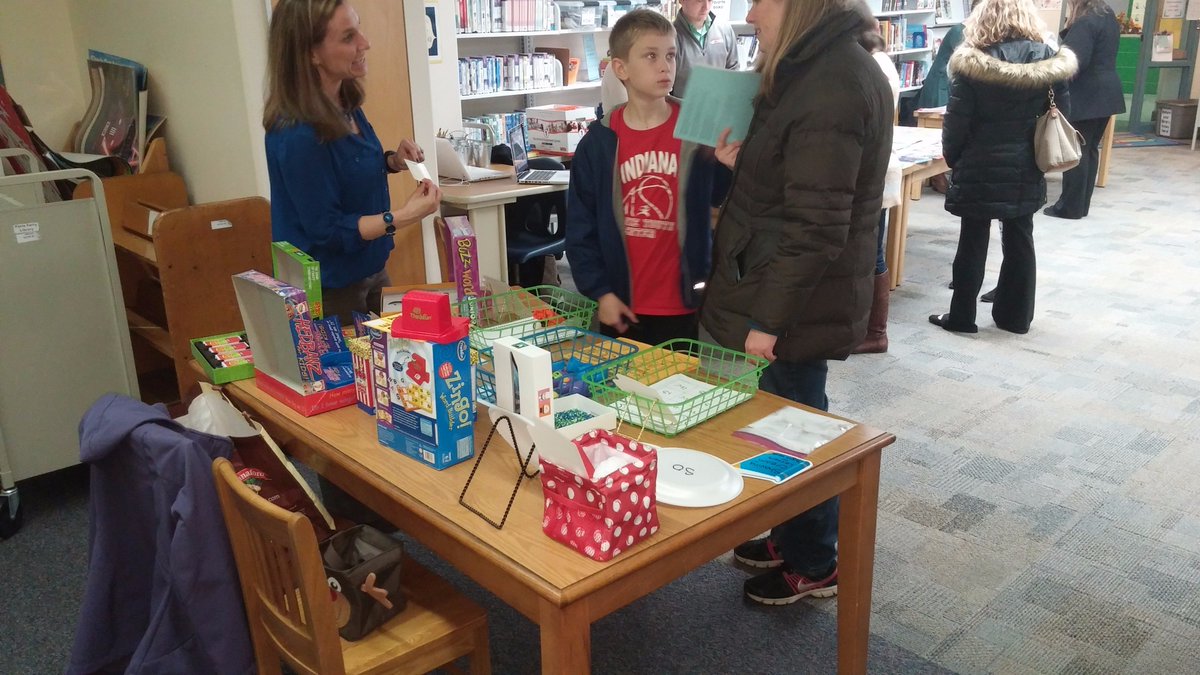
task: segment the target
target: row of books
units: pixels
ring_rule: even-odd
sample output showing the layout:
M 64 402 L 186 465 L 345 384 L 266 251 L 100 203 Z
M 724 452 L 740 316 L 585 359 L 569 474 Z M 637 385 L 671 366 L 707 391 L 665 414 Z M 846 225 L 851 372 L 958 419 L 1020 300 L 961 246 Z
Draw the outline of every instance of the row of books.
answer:
M 878 21 L 880 33 L 884 39 L 886 51 L 893 52 L 908 49 L 917 49 L 927 47 L 927 30 L 925 24 L 909 25 L 905 17 L 901 16 L 888 19 L 882 19 Z
M 563 85 L 561 62 L 551 54 L 540 52 L 516 54 L 463 57 L 458 60 L 460 96 L 493 93 L 504 91 L 518 91 L 542 89 Z
M 901 86 L 905 88 L 922 85 L 925 75 L 925 64 L 921 61 L 904 61 L 897 64 Z
M 620 16 L 634 8 L 644 6 L 653 8 L 673 19 L 675 8 L 674 1 L 650 0 L 456 0 L 456 29 L 458 33 L 490 33 L 552 31 L 566 29 L 600 28 L 613 25 Z
M 922 10 L 935 10 L 936 0 L 882 0 L 880 10 L 878 11 L 884 12 Z
M 456 30 L 460 33 L 523 32 L 557 30 L 559 25 L 558 18 L 558 9 L 554 0 L 459 0 L 456 4 Z

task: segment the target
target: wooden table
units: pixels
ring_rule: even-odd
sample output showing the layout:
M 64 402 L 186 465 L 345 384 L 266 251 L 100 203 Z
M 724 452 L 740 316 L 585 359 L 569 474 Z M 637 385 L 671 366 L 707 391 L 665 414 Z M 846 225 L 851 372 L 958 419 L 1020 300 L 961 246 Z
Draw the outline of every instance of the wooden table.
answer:
M 835 495 L 841 495 L 838 630 L 839 671 L 850 673 L 866 672 L 877 504 L 881 451 L 895 436 L 860 425 L 813 453 L 814 469 L 780 486 L 750 479 L 738 499 L 718 507 L 691 509 L 659 505 L 660 532 L 609 562 L 599 564 L 546 537 L 541 531 L 542 493 L 539 479 L 523 482 L 504 530 L 497 530 L 458 503 L 458 496 L 471 470 L 471 461 L 437 472 L 378 444 L 374 419 L 353 406 L 306 419 L 259 391 L 251 379 L 225 385 L 231 399 L 258 419 L 289 452 L 321 473 L 540 626 L 542 672 L 574 675 L 591 672 L 590 624 L 656 590 L 775 525 Z M 731 436 L 732 432 L 791 402 L 760 392 L 754 399 L 669 441 L 648 433 L 642 439 L 651 443 L 703 449 L 730 462 L 759 453 L 760 447 Z M 467 499 L 499 521 L 519 471 L 514 452 L 496 438 L 481 464 Z M 485 421 L 476 427 L 476 449 L 481 447 L 490 426 Z
M 505 214 L 504 206 L 515 202 L 517 198 L 565 190 L 567 185 L 519 184 L 513 177 L 465 184 L 442 186 L 442 204 L 450 208 L 443 210 L 443 215 L 467 215 L 475 231 L 479 248 L 480 274 L 509 282 L 507 255 Z M 505 165 L 495 165 L 491 168 L 511 171 L 513 167 Z

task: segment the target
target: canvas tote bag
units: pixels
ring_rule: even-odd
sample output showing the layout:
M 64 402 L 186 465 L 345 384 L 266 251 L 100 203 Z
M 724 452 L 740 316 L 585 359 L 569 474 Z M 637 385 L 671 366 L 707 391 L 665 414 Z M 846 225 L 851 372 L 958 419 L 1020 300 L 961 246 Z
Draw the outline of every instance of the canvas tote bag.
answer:
M 1037 120 L 1034 139 L 1036 164 L 1044 173 L 1064 171 L 1071 169 L 1078 165 L 1082 152 L 1082 136 L 1068 122 L 1056 106 L 1052 87 L 1049 91 L 1049 109 Z

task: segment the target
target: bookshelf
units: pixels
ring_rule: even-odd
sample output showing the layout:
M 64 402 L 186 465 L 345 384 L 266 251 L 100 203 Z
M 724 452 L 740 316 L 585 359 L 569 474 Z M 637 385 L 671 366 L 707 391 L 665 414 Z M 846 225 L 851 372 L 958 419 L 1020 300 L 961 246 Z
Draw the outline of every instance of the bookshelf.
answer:
M 932 61 L 942 40 L 951 26 L 961 23 L 966 16 L 969 0 L 868 0 L 880 25 L 880 31 L 887 45 L 887 52 L 894 60 L 901 79 L 901 95 L 919 91 Z

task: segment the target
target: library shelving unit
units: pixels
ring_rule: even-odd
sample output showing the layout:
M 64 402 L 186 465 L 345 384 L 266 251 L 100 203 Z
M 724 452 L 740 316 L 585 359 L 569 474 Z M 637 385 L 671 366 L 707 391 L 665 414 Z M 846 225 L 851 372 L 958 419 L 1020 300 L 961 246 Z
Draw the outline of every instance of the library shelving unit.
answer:
M 581 2 L 551 2 L 547 0 L 526 0 L 526 5 L 543 7 L 531 16 L 510 20 L 507 8 L 503 17 L 488 14 L 493 4 L 488 0 L 444 0 L 441 4 L 455 15 L 457 60 L 530 54 L 547 49 L 579 62 L 573 75 L 563 67 L 562 84 L 528 88 L 506 88 L 503 81 L 495 82 L 495 74 L 488 76 L 489 82 L 483 87 L 470 87 L 471 72 L 460 67 L 455 71 L 458 78 L 458 102 L 463 119 L 472 119 L 491 114 L 518 111 L 534 105 L 555 104 L 596 105 L 600 100 L 600 64 L 607 56 L 610 27 L 615 18 L 611 11 L 647 5 L 673 18 L 675 0 L 640 2 L 604 3 L 583 21 L 567 16 L 568 8 L 585 4 Z M 546 80 L 545 72 L 533 80 Z M 464 11 L 469 15 L 476 12 L 471 18 L 463 19 Z M 498 8 L 508 3 L 494 3 Z M 507 26 L 516 30 L 500 30 Z
M 888 48 L 888 52 L 895 62 L 901 79 L 901 95 L 920 90 L 926 74 L 941 42 L 951 26 L 961 23 L 966 16 L 967 0 L 869 0 Z

